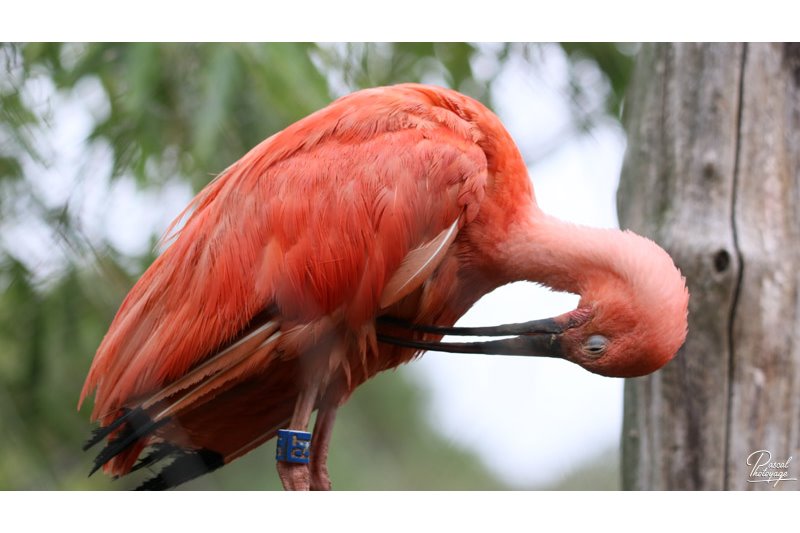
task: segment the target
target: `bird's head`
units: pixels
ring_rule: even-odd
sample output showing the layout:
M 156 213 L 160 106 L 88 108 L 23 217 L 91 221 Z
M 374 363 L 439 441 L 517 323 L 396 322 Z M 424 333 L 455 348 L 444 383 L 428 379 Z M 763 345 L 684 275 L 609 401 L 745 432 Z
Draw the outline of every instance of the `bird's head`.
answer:
M 633 377 L 645 375 L 659 369 L 673 358 L 685 340 L 687 332 L 688 292 L 685 280 L 667 253 L 653 242 L 630 232 L 623 232 L 622 237 L 624 246 L 620 246 L 611 271 L 596 270 L 587 277 L 579 305 L 567 322 L 577 325 L 565 328 L 559 336 L 562 357 L 592 372 L 612 377 Z
M 592 247 L 570 242 L 576 249 L 597 251 L 589 254 L 582 254 L 571 263 L 575 270 L 566 275 L 559 274 L 547 278 L 551 287 L 579 293 L 581 297 L 578 307 L 572 311 L 556 317 L 515 324 L 484 327 L 445 327 L 405 324 L 409 329 L 442 335 L 509 336 L 514 337 L 480 342 L 440 342 L 411 340 L 378 335 L 382 341 L 408 347 L 451 352 L 552 357 L 571 361 L 594 373 L 612 377 L 637 377 L 656 371 L 673 358 L 683 344 L 687 335 L 688 292 L 685 279 L 666 252 L 652 241 L 632 233 L 615 230 L 591 230 L 583 234 L 593 243 Z M 554 267 L 553 272 L 564 272 Z

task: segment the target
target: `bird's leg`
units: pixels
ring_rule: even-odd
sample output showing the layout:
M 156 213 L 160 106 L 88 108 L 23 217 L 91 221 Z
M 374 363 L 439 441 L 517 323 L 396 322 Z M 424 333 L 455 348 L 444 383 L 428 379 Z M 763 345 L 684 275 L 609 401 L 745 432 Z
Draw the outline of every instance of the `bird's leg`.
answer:
M 310 486 L 311 490 L 331 490 L 331 483 L 328 472 L 327 463 L 328 450 L 338 407 L 334 404 L 328 404 L 319 409 L 315 425 L 312 443 L 313 452 L 311 459 Z
M 310 417 L 316 403 L 317 393 L 319 388 L 317 383 L 309 383 L 300 393 L 297 401 L 295 405 L 295 409 L 288 429 L 293 430 L 306 431 L 309 423 Z M 310 486 L 309 465 L 305 464 L 277 461 L 277 470 L 283 486 L 284 490 L 309 490 Z

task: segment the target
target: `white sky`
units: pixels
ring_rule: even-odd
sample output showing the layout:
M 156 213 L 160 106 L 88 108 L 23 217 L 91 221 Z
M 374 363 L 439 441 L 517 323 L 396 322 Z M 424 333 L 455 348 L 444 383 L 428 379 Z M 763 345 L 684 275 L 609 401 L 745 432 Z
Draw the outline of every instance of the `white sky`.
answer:
M 431 391 L 430 421 L 449 439 L 479 453 L 489 467 L 508 482 L 528 487 L 554 481 L 570 470 L 618 444 L 622 417 L 622 380 L 599 377 L 569 363 L 546 359 L 429 353 L 403 370 Z M 587 225 L 617 227 L 615 196 L 625 139 L 619 127 L 610 121 L 584 137 L 562 136 L 570 117 L 561 92 L 566 66 L 559 54 L 548 53 L 538 74 L 519 62 L 510 64 L 501 73 L 494 88 L 498 113 L 524 153 L 535 152 L 543 146 L 557 146 L 530 169 L 538 202 L 545 211 L 560 218 Z M 110 156 L 102 150 L 87 155 L 84 143 L 92 125 L 84 103 L 97 99 L 99 87 L 86 82 L 74 98 L 52 97 L 54 115 L 49 140 L 53 163 L 37 183 L 49 205 L 60 205 L 67 197 L 80 215 L 83 230 L 92 242 L 103 233 L 122 251 L 138 255 L 149 248 L 153 231 L 159 235 L 192 197 L 189 186 L 178 181 L 159 190 L 139 191 L 131 179 L 122 179 L 109 186 L 105 181 Z M 459 323 L 463 325 L 491 325 L 553 316 L 572 309 L 577 304 L 577 296 L 551 293 L 526 282 L 503 287 L 482 299 Z M 0 237 L 17 243 L 44 277 L 57 268 L 53 247 L 64 249 L 46 227 L 4 227 Z M 52 93 L 52 88 L 43 84 L 40 96 Z M 497 441 L 502 438 L 502 452 Z

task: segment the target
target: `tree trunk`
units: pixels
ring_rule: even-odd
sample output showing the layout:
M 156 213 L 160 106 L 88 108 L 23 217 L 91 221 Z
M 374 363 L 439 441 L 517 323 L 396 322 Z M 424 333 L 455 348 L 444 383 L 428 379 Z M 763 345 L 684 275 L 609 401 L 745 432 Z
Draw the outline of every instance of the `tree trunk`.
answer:
M 655 375 L 626 381 L 623 435 L 623 487 L 631 489 L 800 489 L 800 464 L 800 186 L 800 46 L 779 44 L 661 44 L 642 47 L 625 107 L 628 144 L 617 200 L 621 225 L 656 240 L 671 254 L 687 279 L 690 292 L 689 333 L 686 344 L 675 359 Z M 785 465 L 760 465 L 767 458 Z

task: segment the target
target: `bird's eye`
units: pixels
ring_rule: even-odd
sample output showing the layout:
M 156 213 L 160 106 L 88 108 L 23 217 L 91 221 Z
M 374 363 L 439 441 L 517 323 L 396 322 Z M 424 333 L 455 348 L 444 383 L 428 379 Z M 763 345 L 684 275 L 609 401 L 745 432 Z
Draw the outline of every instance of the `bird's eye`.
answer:
M 586 355 L 590 357 L 598 357 L 604 354 L 608 345 L 608 339 L 601 335 L 591 335 L 586 341 L 583 346 L 583 350 Z

